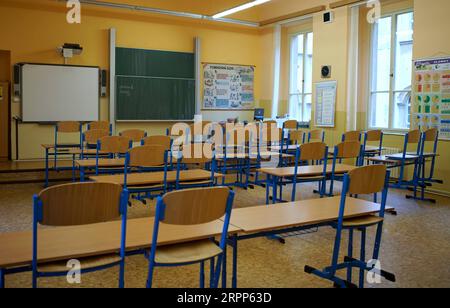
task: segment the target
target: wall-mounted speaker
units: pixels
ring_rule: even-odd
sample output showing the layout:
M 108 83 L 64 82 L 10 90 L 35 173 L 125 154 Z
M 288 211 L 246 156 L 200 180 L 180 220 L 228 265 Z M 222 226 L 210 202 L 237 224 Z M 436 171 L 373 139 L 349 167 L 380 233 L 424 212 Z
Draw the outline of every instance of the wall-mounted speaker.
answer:
M 331 78 L 331 66 L 327 65 L 328 66 L 322 66 L 321 71 L 321 76 L 323 79 L 327 79 Z
M 107 75 L 107 71 L 105 70 L 101 70 L 100 73 L 100 93 L 101 97 L 106 97 L 107 95 L 107 80 L 108 76 Z
M 334 20 L 334 13 L 330 11 L 323 13 L 323 22 L 326 23 L 332 23 Z
M 14 65 L 13 84 L 13 96 L 17 98 L 21 96 L 21 66 L 17 64 L 15 65 Z

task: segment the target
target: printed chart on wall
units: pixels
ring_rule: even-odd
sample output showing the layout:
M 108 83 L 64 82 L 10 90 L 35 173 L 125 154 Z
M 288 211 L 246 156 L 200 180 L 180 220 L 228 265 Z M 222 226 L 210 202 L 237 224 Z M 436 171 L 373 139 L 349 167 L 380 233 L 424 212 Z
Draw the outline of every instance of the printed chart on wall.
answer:
M 424 129 L 435 128 L 439 129 L 440 133 L 440 138 L 450 140 L 450 57 L 445 58 L 417 60 L 414 64 L 415 72 L 413 94 L 413 125 L 415 128 L 420 127 Z
M 204 64 L 204 84 L 203 109 L 254 109 L 254 79 L 255 67 L 251 66 L 232 65 L 220 64 Z
M 335 127 L 335 109 L 336 103 L 337 85 L 337 81 L 330 81 L 324 82 L 316 83 L 315 108 L 315 125 L 319 127 Z

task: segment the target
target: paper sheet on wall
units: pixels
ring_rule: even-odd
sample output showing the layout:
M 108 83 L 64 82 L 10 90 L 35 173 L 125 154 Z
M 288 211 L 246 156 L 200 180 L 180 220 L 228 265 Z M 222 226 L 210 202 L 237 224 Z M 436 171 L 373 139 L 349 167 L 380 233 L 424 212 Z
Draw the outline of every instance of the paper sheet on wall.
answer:
M 415 71 L 414 76 L 413 96 L 412 100 L 413 126 L 415 128 L 421 127 L 423 129 L 436 128 L 440 130 L 440 139 L 450 139 L 449 129 L 450 117 L 450 57 L 443 58 L 418 60 L 414 62 L 414 67 Z
M 205 64 L 204 69 L 203 88 L 204 86 L 203 97 L 203 109 L 250 109 L 254 108 L 254 77 L 255 67 L 251 66 L 230 65 L 220 64 Z
M 328 82 L 324 82 L 316 83 L 315 108 L 315 125 L 319 127 L 335 127 L 335 109 L 336 103 L 337 85 L 337 81 L 330 81 Z

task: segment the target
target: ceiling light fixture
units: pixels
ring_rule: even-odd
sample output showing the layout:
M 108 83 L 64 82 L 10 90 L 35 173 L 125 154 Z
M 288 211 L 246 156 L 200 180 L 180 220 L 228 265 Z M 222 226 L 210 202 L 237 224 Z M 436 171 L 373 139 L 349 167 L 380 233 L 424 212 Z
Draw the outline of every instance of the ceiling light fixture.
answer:
M 264 3 L 271 1 L 269 0 L 257 0 L 250 2 L 230 9 L 214 15 L 213 18 L 215 19 L 219 19 L 226 16 L 251 8 L 255 6 L 260 5 Z

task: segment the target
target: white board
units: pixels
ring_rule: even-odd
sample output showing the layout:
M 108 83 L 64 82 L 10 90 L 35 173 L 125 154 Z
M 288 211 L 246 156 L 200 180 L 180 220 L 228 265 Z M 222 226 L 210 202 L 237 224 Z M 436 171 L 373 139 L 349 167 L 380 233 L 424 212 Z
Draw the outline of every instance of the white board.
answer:
M 23 64 L 22 69 L 22 121 L 27 122 L 87 121 L 95 121 L 99 119 L 99 69 L 95 67 L 84 67 L 53 65 Z
M 322 82 L 316 83 L 315 102 L 315 126 L 320 127 L 335 127 L 335 111 L 336 105 L 337 85 L 337 81 L 328 81 L 326 82 Z
M 254 109 L 254 79 L 255 67 L 250 66 L 219 64 L 205 64 L 204 67 L 203 90 L 203 109 L 230 109 L 237 110 Z

